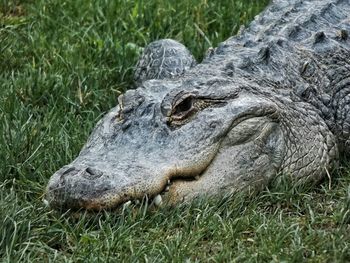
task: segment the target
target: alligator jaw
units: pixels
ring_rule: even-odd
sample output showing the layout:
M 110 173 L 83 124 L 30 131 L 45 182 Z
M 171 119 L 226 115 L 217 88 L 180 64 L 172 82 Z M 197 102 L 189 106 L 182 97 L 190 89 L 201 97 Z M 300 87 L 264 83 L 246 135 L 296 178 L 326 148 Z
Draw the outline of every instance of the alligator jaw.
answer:
M 153 205 L 157 206 L 161 206 L 163 203 L 166 204 L 172 205 L 176 203 L 176 192 L 171 190 L 173 185 L 179 183 L 185 183 L 189 184 L 192 182 L 196 182 L 200 180 L 205 171 L 210 165 L 215 157 L 215 153 L 214 156 L 210 158 L 209 164 L 205 164 L 204 166 L 200 166 L 205 168 L 199 170 L 198 166 L 194 169 L 172 169 L 167 176 L 164 176 L 164 179 L 161 179 L 157 189 L 162 189 L 159 191 L 155 191 L 152 193 L 141 193 L 134 192 L 129 195 L 125 193 L 123 194 L 118 194 L 112 190 L 111 193 L 108 193 L 97 198 L 80 204 L 79 207 L 83 208 L 87 210 L 91 210 L 96 211 L 106 209 L 114 209 L 128 203 L 133 202 L 137 203 L 146 198 L 150 200 Z M 108 199 L 108 202 L 104 201 Z
M 164 204 L 169 205 L 173 205 L 175 204 L 170 194 L 169 194 L 171 190 L 170 190 L 173 183 L 179 182 L 183 182 L 190 183 L 190 182 L 200 180 L 200 175 L 193 177 L 182 178 L 182 179 L 179 178 L 171 180 L 168 180 L 166 185 L 160 193 L 156 195 L 150 200 L 151 204 L 155 206 L 156 207 L 160 207 L 164 205 Z M 130 200 L 123 203 L 123 207 L 128 206 L 132 203 L 133 203 L 137 204 L 141 202 L 137 199 L 138 200 L 132 201 Z
M 175 191 L 171 191 L 173 190 L 173 185 L 178 183 L 189 184 L 201 180 L 201 174 L 191 177 L 184 177 L 186 178 L 177 177 L 168 181 L 164 189 L 159 194 L 154 197 L 153 203 L 157 206 L 161 206 L 163 203 L 172 205 L 175 204 L 174 196 Z M 183 196 L 182 201 L 186 200 Z
M 173 184 L 180 182 L 184 183 L 184 182 L 188 183 L 200 180 L 200 175 L 192 177 L 186 177 L 182 178 L 177 176 L 172 179 L 168 179 L 162 184 L 163 186 L 159 188 L 163 190 L 159 191 L 149 195 L 147 194 L 142 195 L 138 195 L 132 198 L 125 194 L 123 195 L 118 194 L 113 191 L 103 194 L 97 198 L 84 201 L 83 200 L 77 201 L 75 206 L 71 208 L 83 209 L 91 211 L 97 211 L 106 209 L 108 210 L 117 208 L 125 204 L 129 204 L 132 202 L 138 203 L 146 197 L 156 206 L 161 206 L 163 203 L 172 205 L 174 202 L 174 198 L 169 195 Z M 45 199 L 43 201 L 45 205 L 49 204 L 49 200 Z
M 143 200 L 146 197 L 153 201 L 155 205 L 162 203 L 168 203 L 165 196 L 166 192 L 170 189 L 173 182 L 184 181 L 195 181 L 206 169 L 210 165 L 216 154 L 215 148 L 212 153 L 207 155 L 204 159 L 195 164 L 197 166 L 188 167 L 182 167 L 176 166 L 168 167 L 165 171 L 153 177 L 152 182 L 143 182 L 145 185 L 135 187 L 135 183 L 141 184 L 137 181 L 123 187 L 118 187 L 118 189 L 111 188 L 107 190 L 98 192 L 95 189 L 96 194 L 94 196 L 90 195 L 83 196 L 85 195 L 73 194 L 79 192 L 73 187 L 77 187 L 72 180 L 69 184 L 61 182 L 61 178 L 65 176 L 65 172 L 60 171 L 65 170 L 70 166 L 66 166 L 57 172 L 52 178 L 46 190 L 46 199 L 43 200 L 45 204 L 50 204 L 51 207 L 58 209 L 67 209 L 69 208 L 73 210 L 82 209 L 93 211 L 114 209 L 119 207 L 124 204 L 139 200 Z M 145 173 L 149 173 L 147 170 L 145 167 Z M 70 167 L 67 171 L 72 172 Z M 94 191 L 87 191 L 89 194 Z M 82 173 L 80 170 L 78 174 Z M 63 184 L 62 186 L 59 182 Z

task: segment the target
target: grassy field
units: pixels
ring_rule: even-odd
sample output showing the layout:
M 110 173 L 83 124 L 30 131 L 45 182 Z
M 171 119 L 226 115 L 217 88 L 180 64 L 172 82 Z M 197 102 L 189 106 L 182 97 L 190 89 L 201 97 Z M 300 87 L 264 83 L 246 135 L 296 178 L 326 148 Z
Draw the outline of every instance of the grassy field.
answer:
M 75 0 L 62 1 L 56 0 L 0 0 L 0 262 L 161 262 L 165 261 L 184 262 L 208 261 L 213 262 L 235 261 L 240 262 L 350 262 L 350 182 L 349 169 L 345 162 L 333 174 L 332 180 L 328 179 L 316 187 L 292 187 L 288 180 L 275 181 L 269 188 L 257 194 L 243 195 L 217 200 L 199 200 L 193 204 L 170 209 L 166 207 L 155 210 L 146 206 L 132 207 L 114 212 L 102 212 L 98 214 L 60 214 L 44 207 L 41 200 L 47 182 L 52 173 L 75 157 L 95 124 L 106 111 L 114 105 L 119 94 L 132 86 L 132 71 L 142 47 L 153 40 L 161 38 L 173 38 L 183 42 L 200 60 L 210 45 L 215 45 L 236 32 L 241 24 L 248 23 L 269 1 L 223 0 L 214 1 L 200 0 L 185 1 L 135 0 L 97 1 Z M 211 43 L 206 40 L 197 28 L 202 30 Z

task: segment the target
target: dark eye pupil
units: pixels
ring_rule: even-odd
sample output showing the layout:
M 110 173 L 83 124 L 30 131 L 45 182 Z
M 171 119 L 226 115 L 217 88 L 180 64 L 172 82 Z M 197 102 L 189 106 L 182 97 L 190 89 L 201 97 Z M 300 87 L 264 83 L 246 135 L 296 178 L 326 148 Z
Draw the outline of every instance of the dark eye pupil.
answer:
M 185 99 L 181 102 L 181 103 L 177 105 L 175 110 L 174 113 L 174 114 L 178 114 L 189 111 L 192 107 L 192 99 L 193 98 L 189 97 Z

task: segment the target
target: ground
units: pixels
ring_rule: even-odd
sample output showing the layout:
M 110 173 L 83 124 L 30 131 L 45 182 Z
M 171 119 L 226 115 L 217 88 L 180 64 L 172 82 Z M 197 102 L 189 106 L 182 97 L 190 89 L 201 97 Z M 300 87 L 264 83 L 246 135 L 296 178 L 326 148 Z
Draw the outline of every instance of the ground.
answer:
M 236 32 L 242 24 L 247 24 L 269 1 L 222 0 L 214 1 L 199 0 L 141 1 L 119 0 L 115 1 L 57 0 L 26 0 L 0 1 L 0 234 L 0 262 L 67 262 L 166 261 L 185 262 L 207 261 L 268 262 L 341 262 L 350 261 L 350 171 L 348 161 L 341 162 L 338 169 L 329 172 L 331 176 L 316 186 L 293 187 L 288 181 L 288 176 L 282 177 L 257 194 L 248 193 L 216 200 L 199 200 L 191 205 L 153 209 L 145 205 L 95 214 L 63 214 L 46 208 L 42 202 L 45 186 L 52 173 L 65 164 L 70 162 L 78 153 L 98 119 L 110 108 L 115 105 L 118 94 L 132 87 L 132 69 L 143 46 L 155 39 L 172 38 L 184 43 L 200 60 L 210 46 L 214 46 Z

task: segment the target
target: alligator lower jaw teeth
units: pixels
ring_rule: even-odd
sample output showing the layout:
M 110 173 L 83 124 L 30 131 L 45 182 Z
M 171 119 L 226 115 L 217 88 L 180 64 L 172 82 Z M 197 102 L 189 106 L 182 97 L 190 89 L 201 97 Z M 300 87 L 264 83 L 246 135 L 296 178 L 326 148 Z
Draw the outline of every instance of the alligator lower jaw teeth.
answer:
M 169 178 L 167 181 L 167 183 L 164 189 L 159 195 L 163 195 L 168 192 L 169 192 L 170 188 L 171 184 L 172 186 L 172 182 Z M 200 180 L 200 175 L 197 175 L 193 177 L 188 177 L 186 178 L 185 176 L 184 181 L 196 181 Z M 181 180 L 181 178 L 175 178 L 177 179 L 173 179 L 176 180 Z
M 153 202 L 156 207 L 160 207 L 162 204 L 163 203 L 162 198 L 160 194 L 158 194 L 153 200 Z
M 168 178 L 167 183 L 167 185 L 166 186 L 161 194 L 162 194 L 169 191 L 171 184 L 171 182 Z
M 129 200 L 130 201 L 125 202 L 123 205 L 123 209 L 127 208 L 128 207 L 133 203 Z

